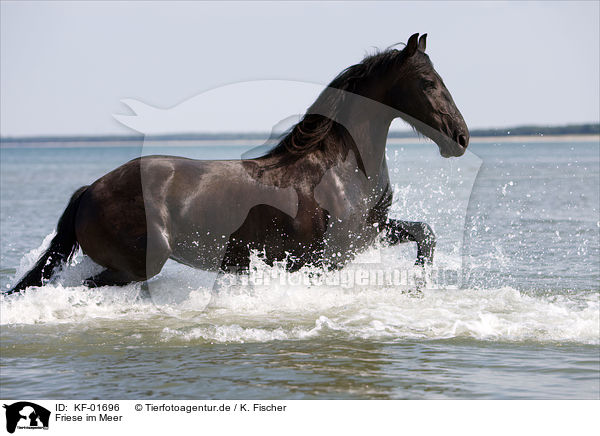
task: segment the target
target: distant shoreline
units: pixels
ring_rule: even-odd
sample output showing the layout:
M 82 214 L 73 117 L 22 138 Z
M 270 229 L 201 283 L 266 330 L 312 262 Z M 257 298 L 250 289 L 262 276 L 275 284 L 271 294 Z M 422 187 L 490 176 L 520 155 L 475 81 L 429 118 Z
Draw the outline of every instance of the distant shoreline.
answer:
M 262 144 L 269 140 L 276 140 L 267 132 L 250 132 L 224 133 L 186 133 L 145 136 L 141 134 L 121 135 L 34 136 L 26 137 L 0 137 L 1 146 L 23 144 L 64 144 L 116 143 L 139 142 L 144 141 L 178 143 L 200 142 L 225 143 Z M 474 129 L 470 132 L 472 142 L 492 142 L 497 141 L 508 142 L 528 140 L 532 141 L 563 140 L 595 140 L 600 134 L 600 123 L 590 123 L 585 124 L 558 126 L 521 126 L 497 129 Z M 388 142 L 403 142 L 419 140 L 419 136 L 414 131 L 389 131 Z
M 33 141 L 22 140 L 16 141 L 4 141 L 0 142 L 0 148 L 4 149 L 27 148 L 55 148 L 110 147 L 123 147 L 139 145 L 169 147 L 201 147 L 222 145 L 227 146 L 253 147 L 266 145 L 266 139 L 162 139 L 151 138 L 147 139 L 141 136 L 136 138 L 126 140 L 112 139 L 88 141 L 84 139 L 65 141 L 61 138 Z M 549 142 L 600 142 L 600 135 L 545 135 L 541 136 L 513 135 L 501 137 L 497 136 L 491 136 L 471 137 L 471 144 L 484 143 L 514 143 L 521 142 L 526 143 Z M 411 144 L 433 142 L 427 138 L 417 137 L 396 138 L 389 137 L 387 143 L 391 145 Z

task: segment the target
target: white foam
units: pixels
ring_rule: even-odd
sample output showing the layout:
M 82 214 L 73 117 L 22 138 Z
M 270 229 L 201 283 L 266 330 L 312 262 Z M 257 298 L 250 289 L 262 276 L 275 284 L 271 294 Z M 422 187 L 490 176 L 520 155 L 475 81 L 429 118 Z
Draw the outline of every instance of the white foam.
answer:
M 277 279 L 268 285 L 227 286 L 214 293 L 204 273 L 177 265 L 168 267 L 159 278 L 150 282 L 149 291 L 143 291 L 140 284 L 94 289 L 57 283 L 29 289 L 22 294 L 0 297 L 0 318 L 2 326 L 44 323 L 86 323 L 96 319 L 121 320 L 150 320 L 159 332 L 161 341 L 206 342 L 265 342 L 279 340 L 299 340 L 330 335 L 343 338 L 382 339 L 386 340 L 467 338 L 492 341 L 568 342 L 598 345 L 600 333 L 600 307 L 597 293 L 591 291 L 557 295 L 547 294 L 531 294 L 507 287 L 495 289 L 425 289 L 420 293 L 408 293 L 403 289 L 388 286 L 354 285 L 349 287 L 339 286 L 308 286 L 303 282 L 310 277 L 310 270 L 289 274 L 277 267 L 269 267 L 254 258 L 253 267 L 267 274 L 277 273 L 288 278 L 281 284 Z M 412 264 L 412 259 L 403 261 L 386 255 L 381 257 L 384 263 Z M 448 264 L 454 264 L 456 259 L 445 259 Z
M 158 308 L 151 303 L 140 298 L 140 284 L 132 285 L 122 288 L 112 288 L 90 289 L 83 286 L 73 287 L 65 287 L 59 284 L 28 288 L 24 293 L 0 297 L 0 313 L 1 325 L 52 323 L 82 323 L 95 319 L 103 318 L 116 320 L 127 317 L 137 316 L 143 318 L 158 312 Z

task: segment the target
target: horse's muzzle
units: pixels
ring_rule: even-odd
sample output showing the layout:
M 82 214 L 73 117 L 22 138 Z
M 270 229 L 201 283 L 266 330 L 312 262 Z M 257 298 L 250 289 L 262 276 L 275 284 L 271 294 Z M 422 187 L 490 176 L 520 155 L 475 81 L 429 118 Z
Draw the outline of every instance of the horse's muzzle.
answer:
M 469 138 L 468 135 L 461 134 L 457 134 L 454 139 L 444 135 L 438 140 L 436 142 L 439 148 L 441 156 L 445 158 L 462 156 L 465 152 L 468 145 Z

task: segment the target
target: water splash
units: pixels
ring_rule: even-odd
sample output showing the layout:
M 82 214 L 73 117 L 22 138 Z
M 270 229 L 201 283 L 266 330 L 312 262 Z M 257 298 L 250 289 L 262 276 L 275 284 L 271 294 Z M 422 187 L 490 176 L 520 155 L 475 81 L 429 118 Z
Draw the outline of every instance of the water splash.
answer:
M 201 285 L 201 272 L 172 263 L 147 293 L 140 284 L 92 289 L 81 286 L 67 287 L 59 283 L 31 289 L 22 294 L 0 297 L 1 324 L 6 327 L 27 324 L 50 324 L 65 323 L 86 325 L 98 320 L 141 322 L 151 321 L 153 326 L 160 330 L 159 340 L 163 342 L 222 343 L 265 342 L 279 340 L 299 340 L 327 336 L 349 339 L 357 338 L 389 340 L 461 338 L 490 341 L 599 343 L 600 307 L 597 293 L 583 291 L 561 294 L 526 293 L 509 287 L 490 289 L 425 289 L 417 294 L 393 287 L 378 287 L 355 285 L 351 287 L 327 286 L 307 286 L 302 283 L 312 271 L 288 273 L 279 266 L 270 267 L 254 257 L 253 268 L 269 275 L 293 276 L 294 283 L 274 281 L 267 286 L 231 286 L 222 288 L 216 293 L 208 286 Z M 118 323 L 114 323 L 115 330 L 121 328 Z

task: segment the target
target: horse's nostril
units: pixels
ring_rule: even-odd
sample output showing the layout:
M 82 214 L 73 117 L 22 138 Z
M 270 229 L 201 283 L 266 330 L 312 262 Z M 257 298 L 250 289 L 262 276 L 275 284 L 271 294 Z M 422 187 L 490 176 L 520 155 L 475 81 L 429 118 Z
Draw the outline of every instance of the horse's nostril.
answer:
M 467 146 L 468 142 L 466 135 L 462 134 L 461 134 L 459 135 L 458 136 L 457 141 L 460 146 L 465 147 Z

